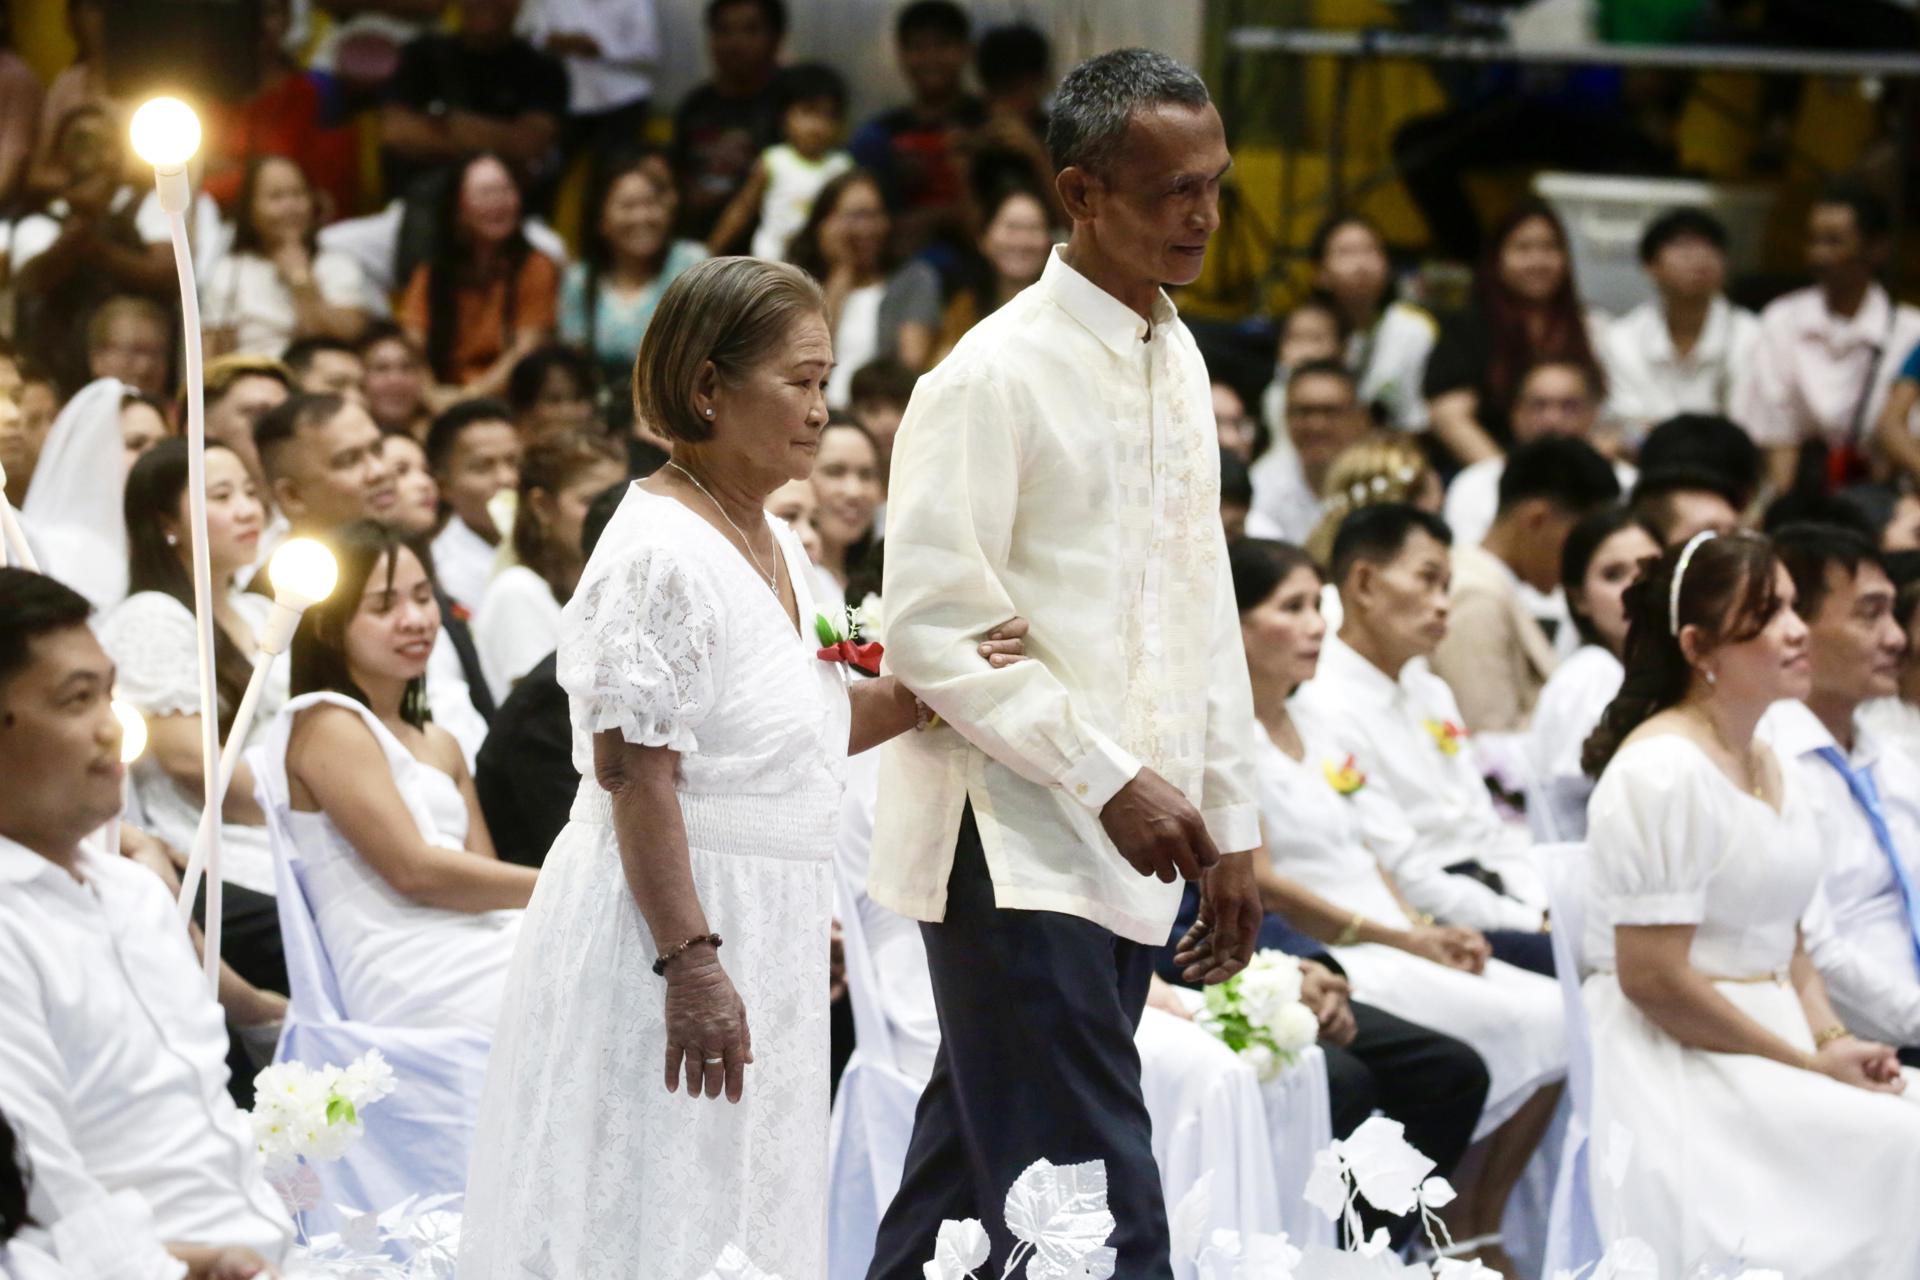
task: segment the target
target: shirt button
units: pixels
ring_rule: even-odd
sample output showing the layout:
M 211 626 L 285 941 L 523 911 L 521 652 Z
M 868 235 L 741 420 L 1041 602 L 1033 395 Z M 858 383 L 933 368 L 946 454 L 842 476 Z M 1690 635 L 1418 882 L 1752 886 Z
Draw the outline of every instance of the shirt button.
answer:
M 1088 785 L 1084 783 L 1077 784 L 1075 790 L 1077 795 L 1084 796 L 1088 793 Z

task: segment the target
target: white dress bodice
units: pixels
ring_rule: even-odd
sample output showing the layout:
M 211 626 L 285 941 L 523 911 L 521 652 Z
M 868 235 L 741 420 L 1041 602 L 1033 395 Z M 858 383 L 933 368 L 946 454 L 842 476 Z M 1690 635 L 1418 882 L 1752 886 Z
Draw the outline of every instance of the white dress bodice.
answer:
M 286 818 L 305 870 L 307 896 L 336 974 L 347 1015 L 354 1020 L 399 1026 L 464 1026 L 492 1030 L 522 913 L 514 910 L 469 913 L 421 904 L 400 893 L 362 857 L 325 812 L 290 811 Z M 469 819 L 465 799 L 453 777 L 415 757 L 365 706 L 339 695 L 315 692 L 287 704 L 288 716 L 324 702 L 358 712 L 377 742 L 422 839 L 444 849 L 465 850 Z

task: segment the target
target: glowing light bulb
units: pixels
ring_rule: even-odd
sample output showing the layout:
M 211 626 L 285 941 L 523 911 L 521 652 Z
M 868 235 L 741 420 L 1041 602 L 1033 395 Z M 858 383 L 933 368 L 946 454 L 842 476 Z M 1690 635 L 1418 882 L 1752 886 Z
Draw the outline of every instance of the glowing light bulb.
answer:
M 330 595 L 337 581 L 338 569 L 334 555 L 326 546 L 311 538 L 294 538 L 283 544 L 273 555 L 268 566 L 269 581 L 273 588 L 276 603 L 302 612 Z
M 130 765 L 143 753 L 147 744 L 148 732 L 146 721 L 139 711 L 130 704 L 116 698 L 111 702 L 111 707 L 122 728 L 123 735 L 120 753 L 121 763 Z
M 201 142 L 201 126 L 196 114 L 187 104 L 177 98 L 157 97 L 141 105 L 132 118 L 130 132 L 133 149 L 146 163 L 161 171 L 180 171 L 197 151 Z

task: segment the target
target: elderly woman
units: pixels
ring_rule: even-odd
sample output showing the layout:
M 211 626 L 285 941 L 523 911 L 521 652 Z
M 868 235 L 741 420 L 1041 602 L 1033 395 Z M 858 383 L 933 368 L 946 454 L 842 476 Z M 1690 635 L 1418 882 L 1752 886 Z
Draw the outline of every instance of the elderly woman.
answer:
M 775 489 L 810 474 L 827 416 L 823 390 L 834 361 L 821 292 L 799 269 L 740 257 L 699 263 L 666 288 L 633 373 L 637 414 L 672 439 L 671 461 L 629 492 L 595 549 L 563 614 L 557 673 L 570 698 L 575 763 L 585 779 L 530 904 L 489 1069 L 470 1177 L 460 1273 L 471 1280 L 528 1275 L 692 1277 L 706 1272 L 731 1243 L 768 1271 L 797 1278 L 825 1274 L 830 872 L 847 756 L 914 728 L 925 712 L 894 679 L 853 680 L 847 667 L 819 660 L 806 556 L 790 529 L 763 510 Z M 1010 644 L 1018 623 L 979 638 L 986 654 Z

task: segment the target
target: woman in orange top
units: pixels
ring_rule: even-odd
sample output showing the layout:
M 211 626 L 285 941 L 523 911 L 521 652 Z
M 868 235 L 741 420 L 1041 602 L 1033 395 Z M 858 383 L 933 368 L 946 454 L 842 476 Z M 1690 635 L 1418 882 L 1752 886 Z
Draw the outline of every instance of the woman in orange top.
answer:
M 559 273 L 557 264 L 530 246 L 521 227 L 521 195 L 511 172 L 498 157 L 485 153 L 469 160 L 443 206 L 432 258 L 415 269 L 399 307 L 402 325 L 426 351 L 435 381 L 470 395 L 501 395 L 514 362 L 547 340 L 554 329 Z

